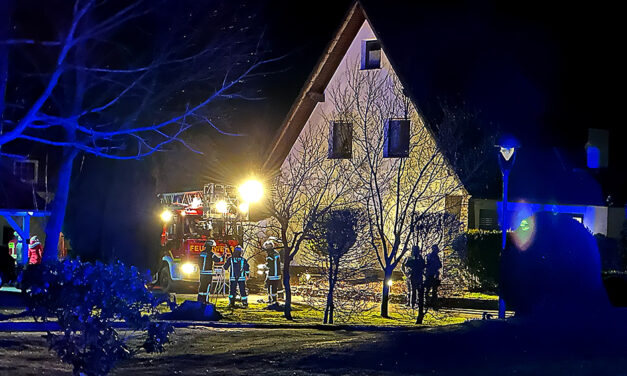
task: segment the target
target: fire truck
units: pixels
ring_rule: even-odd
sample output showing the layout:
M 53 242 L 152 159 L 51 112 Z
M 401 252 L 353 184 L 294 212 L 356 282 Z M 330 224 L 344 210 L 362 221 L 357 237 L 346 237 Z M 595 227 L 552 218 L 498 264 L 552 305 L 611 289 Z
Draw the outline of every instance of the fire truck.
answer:
M 203 186 L 204 190 L 158 194 L 163 210 L 161 217 L 163 224 L 163 230 L 161 236 L 161 257 L 157 277 L 157 284 L 166 292 L 172 291 L 178 285 L 197 285 L 199 281 L 198 259 L 200 253 L 205 249 L 205 242 L 209 239 L 214 239 L 217 245 L 213 252 L 223 255 L 225 259 L 229 256 L 233 248 L 237 245 L 244 247 L 244 236 L 243 225 L 248 219 L 248 211 L 247 204 L 240 202 L 237 190 L 234 186 L 210 183 Z

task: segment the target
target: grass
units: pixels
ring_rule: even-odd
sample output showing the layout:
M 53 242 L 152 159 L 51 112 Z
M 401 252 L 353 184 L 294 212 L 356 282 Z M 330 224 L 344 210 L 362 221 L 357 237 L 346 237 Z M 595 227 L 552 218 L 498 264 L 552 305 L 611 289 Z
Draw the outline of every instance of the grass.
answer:
M 282 312 L 264 309 L 268 304 L 255 301 L 261 296 L 252 295 L 250 299 L 249 307 L 245 309 L 238 304 L 234 309 L 228 307 L 228 298 L 218 298 L 216 306 L 218 311 L 224 316 L 223 322 L 282 324 L 287 323 Z M 415 326 L 416 312 L 398 304 L 389 304 L 389 318 L 384 318 L 380 316 L 378 303 L 370 303 L 367 311 L 348 319 L 340 317 L 336 318 L 336 324 L 370 325 L 375 326 Z M 452 310 L 441 310 L 439 311 L 429 311 L 425 318 L 423 325 L 432 326 L 438 326 L 462 323 L 468 320 L 477 318 L 477 314 Z M 294 301 L 292 307 L 293 324 L 321 324 L 323 317 L 322 311 L 302 302 Z M 196 295 L 177 295 L 177 303 L 181 304 L 186 300 L 194 300 Z

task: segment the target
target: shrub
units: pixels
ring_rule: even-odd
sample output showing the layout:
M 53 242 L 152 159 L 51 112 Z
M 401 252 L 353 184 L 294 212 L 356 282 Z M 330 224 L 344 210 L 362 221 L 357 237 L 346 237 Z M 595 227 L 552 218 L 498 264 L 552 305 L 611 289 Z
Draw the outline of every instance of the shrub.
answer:
M 468 230 L 465 234 L 454 241 L 453 248 L 459 255 L 469 270 L 476 278 L 474 289 L 484 292 L 496 292 L 499 279 L 499 256 L 501 251 L 502 231 Z
M 146 287 L 150 275 L 143 275 L 134 267 L 127 267 L 121 263 L 105 265 L 99 262 L 93 264 L 67 259 L 62 262 L 55 262 L 27 268 L 22 275 L 22 285 L 25 289 L 28 303 L 28 309 L 35 319 L 47 320 L 51 317 L 56 318 L 61 329 L 60 334 L 48 332 L 46 338 L 51 349 L 55 351 L 62 361 L 72 365 L 74 374 L 93 376 L 106 375 L 118 361 L 133 356 L 141 347 L 148 352 L 161 352 L 168 341 L 168 336 L 173 330 L 169 324 L 156 322 L 152 320 L 157 311 L 157 306 L 161 303 Z M 135 349 L 126 344 L 128 338 L 123 336 L 114 328 L 114 321 L 122 321 L 129 331 L 144 333 L 145 338 L 142 344 Z

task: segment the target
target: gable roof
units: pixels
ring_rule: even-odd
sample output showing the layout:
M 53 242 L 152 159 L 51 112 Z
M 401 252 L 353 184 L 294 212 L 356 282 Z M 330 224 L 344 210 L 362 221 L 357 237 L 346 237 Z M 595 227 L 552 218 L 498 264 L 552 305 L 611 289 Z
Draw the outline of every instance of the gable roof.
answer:
M 322 100 L 324 94 L 324 90 L 341 62 L 345 54 L 366 18 L 364 11 L 359 2 L 355 1 L 349 10 L 342 23 L 322 55 L 291 108 L 269 149 L 266 159 L 261 167 L 263 171 L 276 171 L 283 162 L 306 123 L 318 102 Z

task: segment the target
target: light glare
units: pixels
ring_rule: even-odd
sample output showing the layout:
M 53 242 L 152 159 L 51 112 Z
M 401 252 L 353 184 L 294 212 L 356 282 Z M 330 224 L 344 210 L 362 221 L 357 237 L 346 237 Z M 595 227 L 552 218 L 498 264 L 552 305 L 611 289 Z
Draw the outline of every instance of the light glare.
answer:
M 239 187 L 239 192 L 241 196 L 245 202 L 254 203 L 259 201 L 263 195 L 263 186 L 259 181 L 255 180 L 248 180 Z

